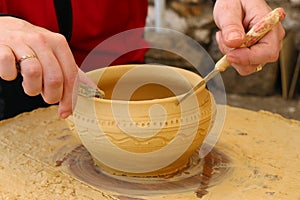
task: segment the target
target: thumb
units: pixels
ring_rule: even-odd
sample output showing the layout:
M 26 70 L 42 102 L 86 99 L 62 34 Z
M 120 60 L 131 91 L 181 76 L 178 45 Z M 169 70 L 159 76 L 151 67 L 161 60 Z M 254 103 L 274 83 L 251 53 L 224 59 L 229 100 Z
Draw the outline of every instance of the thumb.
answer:
M 242 23 L 243 17 L 243 13 L 241 5 L 240 6 L 240 1 L 232 0 L 222 1 L 224 0 L 220 0 L 216 2 L 214 9 L 214 19 L 217 26 L 219 27 L 222 39 L 224 43 L 224 45 L 230 48 L 235 48 L 239 47 L 244 43 L 245 37 L 245 33 L 244 28 Z

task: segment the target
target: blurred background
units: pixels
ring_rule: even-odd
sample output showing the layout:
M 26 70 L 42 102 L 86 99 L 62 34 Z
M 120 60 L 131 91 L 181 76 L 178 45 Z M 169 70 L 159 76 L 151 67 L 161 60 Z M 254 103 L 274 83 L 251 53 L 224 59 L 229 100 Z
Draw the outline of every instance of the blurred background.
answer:
M 300 120 L 300 57 L 299 53 L 300 47 L 300 0 L 266 0 L 271 8 L 281 7 L 285 9 L 287 15 L 282 23 L 286 31 L 286 36 L 283 43 L 283 47 L 277 62 L 267 64 L 262 71 L 245 77 L 240 76 L 236 71 L 230 68 L 222 74 L 227 96 L 227 104 L 230 105 L 255 110 L 265 110 L 277 113 L 287 118 Z M 213 20 L 213 4 L 211 0 L 149 0 L 149 5 L 147 22 L 147 26 L 162 28 L 169 28 L 183 33 L 192 38 L 204 47 L 215 62 L 223 56 L 218 49 L 215 39 L 215 34 L 218 30 Z M 189 63 L 181 58 L 177 55 L 167 52 L 163 52 L 153 49 L 146 54 L 146 62 L 159 63 L 194 70 L 193 66 Z M 171 44 L 166 41 L 166 45 L 176 45 L 180 47 L 180 41 L 175 41 L 177 44 Z

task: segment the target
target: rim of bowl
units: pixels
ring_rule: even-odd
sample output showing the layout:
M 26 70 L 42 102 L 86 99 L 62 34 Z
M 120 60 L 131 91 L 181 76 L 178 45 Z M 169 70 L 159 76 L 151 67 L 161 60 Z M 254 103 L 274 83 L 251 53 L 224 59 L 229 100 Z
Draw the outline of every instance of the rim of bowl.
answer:
M 153 103 L 158 102 L 156 103 L 170 102 L 168 103 L 173 102 L 175 103 L 186 94 L 189 90 L 184 93 L 176 96 L 167 97 L 158 99 L 140 100 L 131 100 L 133 101 L 127 100 L 123 100 L 105 99 L 93 97 L 85 97 L 88 99 L 99 102 L 104 103 L 108 103 L 110 104 L 112 102 L 122 104 L 146 104 Z M 146 64 L 128 64 L 126 65 L 116 65 L 98 69 L 87 72 L 87 76 L 88 75 L 97 71 L 102 71 L 108 69 L 106 68 L 128 67 L 126 68 L 141 67 L 151 67 L 149 66 L 162 67 L 172 69 L 181 72 L 192 75 L 194 77 L 199 79 L 200 80 L 194 83 L 189 82 L 194 86 L 198 83 L 203 79 L 200 75 L 186 69 L 181 68 L 177 67 L 164 65 Z M 196 89 L 196 93 L 202 92 L 205 88 L 206 84 L 203 84 L 197 91 Z

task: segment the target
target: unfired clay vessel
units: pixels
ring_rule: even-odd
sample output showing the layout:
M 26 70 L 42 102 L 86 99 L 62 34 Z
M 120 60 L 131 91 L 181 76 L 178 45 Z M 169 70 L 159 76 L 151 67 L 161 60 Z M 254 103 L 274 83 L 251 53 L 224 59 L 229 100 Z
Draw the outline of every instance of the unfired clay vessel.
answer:
M 215 104 L 210 92 L 204 87 L 178 105 L 178 100 L 193 86 L 203 80 L 200 76 L 187 70 L 172 67 L 155 65 L 123 65 L 99 69 L 86 74 L 105 92 L 105 99 L 86 97 L 78 95 L 72 118 L 76 132 L 82 143 L 94 158 L 96 164 L 109 174 L 144 177 L 159 177 L 173 174 L 188 167 L 190 157 L 199 147 L 208 133 L 213 122 L 215 111 Z

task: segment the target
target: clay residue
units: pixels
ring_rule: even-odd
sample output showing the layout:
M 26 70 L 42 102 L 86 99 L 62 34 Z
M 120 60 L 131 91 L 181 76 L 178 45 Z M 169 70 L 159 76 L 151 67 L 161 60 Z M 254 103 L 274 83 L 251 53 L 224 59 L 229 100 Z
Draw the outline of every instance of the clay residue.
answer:
M 84 146 L 78 146 L 67 155 L 63 160 L 62 164 L 71 172 L 73 176 L 84 182 L 97 188 L 114 191 L 121 194 L 131 195 L 160 195 L 173 194 L 193 191 L 195 188 L 199 188 L 198 192 L 203 191 L 217 184 L 230 174 L 230 162 L 227 156 L 218 150 L 213 148 L 213 151 L 206 156 L 204 160 L 199 160 L 198 152 L 194 154 L 190 160 L 188 168 L 173 175 L 168 177 L 129 177 L 125 175 L 122 176 L 114 175 L 108 173 L 100 167 L 96 165 L 91 156 Z
M 227 178 L 225 177 L 230 175 L 232 169 L 231 168 L 231 162 L 229 157 L 225 154 L 215 148 L 213 150 L 204 157 L 202 163 L 203 163 L 203 167 L 202 171 L 199 175 L 200 185 L 196 191 L 195 192 L 196 196 L 200 198 L 201 198 L 208 194 L 208 189 L 213 186 L 218 184 L 218 183 L 223 181 L 223 180 Z
M 55 166 L 57 161 L 62 159 L 79 143 L 68 128 L 67 122 L 57 118 L 57 106 L 44 109 L 39 109 L 30 113 L 23 114 L 15 118 L 0 122 L 0 197 L 4 199 L 117 199 L 126 196 L 138 199 L 152 200 L 179 199 L 198 199 L 196 190 L 159 195 L 135 196 L 121 194 L 116 192 L 95 187 L 76 178 L 65 165 Z M 223 180 L 205 188 L 201 199 L 217 200 L 254 199 L 260 198 L 266 200 L 281 199 L 285 200 L 294 199 L 300 199 L 299 185 L 300 179 L 300 173 L 299 169 L 300 163 L 300 121 L 288 120 L 271 113 L 250 111 L 231 107 L 227 107 L 227 114 L 224 129 L 216 146 L 222 153 L 230 158 L 230 165 L 231 173 L 221 178 Z M 218 173 L 218 168 L 213 168 L 214 173 Z
M 300 179 L 300 172 L 298 168 L 300 165 L 300 148 L 299 144 L 300 140 L 300 121 L 288 120 L 278 115 L 263 111 L 257 112 L 250 111 L 236 108 L 228 107 L 228 110 L 224 130 L 217 146 L 222 149 L 225 154 L 229 155 L 232 161 L 232 167 L 233 171 L 231 176 L 224 179 L 222 183 L 208 189 L 209 193 L 204 196 L 210 199 L 220 199 L 224 200 L 235 199 L 257 199 L 258 196 L 262 199 L 299 199 L 300 195 L 299 188 L 297 183 Z

